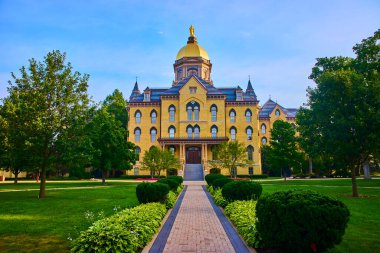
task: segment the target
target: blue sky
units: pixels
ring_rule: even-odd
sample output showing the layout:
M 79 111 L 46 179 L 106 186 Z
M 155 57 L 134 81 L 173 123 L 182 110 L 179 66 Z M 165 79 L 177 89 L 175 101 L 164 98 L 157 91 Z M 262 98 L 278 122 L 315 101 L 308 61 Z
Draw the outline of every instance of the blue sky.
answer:
M 7 81 L 11 79 L 10 72 L 19 73 L 18 68 L 27 64 L 28 59 L 33 58 L 40 60 L 50 51 L 57 49 L 67 53 L 67 57 L 77 71 L 90 74 L 89 93 L 95 101 L 101 101 L 116 88 L 121 90 L 125 97 L 129 97 L 137 75 L 140 89 L 147 87 L 169 87 L 174 77 L 173 64 L 178 50 L 187 43 L 188 27 L 193 23 L 198 41 L 207 51 L 213 64 L 212 77 L 215 86 L 223 87 L 239 85 L 245 89 L 249 74 L 257 95 L 262 105 L 270 96 L 284 107 L 300 107 L 306 100 L 306 88 L 314 85 L 308 78 L 317 57 L 334 56 L 338 55 L 353 56 L 352 46 L 363 39 L 372 35 L 380 26 L 380 4 L 379 0 L 343 1 L 258 1 L 254 0 L 240 1 L 136 1 L 99 1 L 70 0 L 64 1 L 43 0 L 35 1 L 0 0 L 0 98 L 7 96 Z

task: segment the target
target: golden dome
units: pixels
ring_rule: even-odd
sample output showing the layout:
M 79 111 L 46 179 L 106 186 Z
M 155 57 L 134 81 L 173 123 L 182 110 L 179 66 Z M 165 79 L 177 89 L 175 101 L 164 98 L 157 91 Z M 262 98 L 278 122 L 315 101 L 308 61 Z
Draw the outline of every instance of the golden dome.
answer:
M 180 49 L 177 55 L 176 60 L 178 60 L 184 57 L 201 57 L 207 60 L 210 60 L 208 54 L 204 48 L 198 44 L 196 38 L 194 34 L 194 28 L 192 25 L 189 29 L 190 33 L 190 37 L 188 39 L 187 45 L 186 45 Z

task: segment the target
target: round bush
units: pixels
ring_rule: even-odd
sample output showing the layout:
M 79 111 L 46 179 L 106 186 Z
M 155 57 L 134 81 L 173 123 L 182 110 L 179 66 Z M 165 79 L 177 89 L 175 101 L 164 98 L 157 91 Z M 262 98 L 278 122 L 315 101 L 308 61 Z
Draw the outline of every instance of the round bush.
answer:
M 138 185 L 137 184 L 136 191 L 137 198 L 140 203 L 159 202 L 164 202 L 168 193 L 169 193 L 169 187 L 167 184 L 157 183 L 142 183 Z
M 177 180 L 173 179 L 161 179 L 156 182 L 158 183 L 165 184 L 169 186 L 170 190 L 175 191 L 176 191 L 179 185 L 180 185 Z
M 177 184 L 182 184 L 183 182 L 183 177 L 179 176 L 175 176 L 174 175 L 170 176 L 167 176 L 167 179 L 171 179 L 176 181 L 179 183 Z
M 226 184 L 222 189 L 222 194 L 225 199 L 230 202 L 238 200 L 248 200 L 252 199 L 257 200 L 260 196 L 262 192 L 262 188 L 261 184 L 251 181 L 233 181 L 231 182 Z
M 208 185 L 211 186 L 213 181 L 217 179 L 223 178 L 227 178 L 223 175 L 219 174 L 209 174 L 205 176 L 205 179 Z
M 210 174 L 220 174 L 221 173 L 221 169 L 217 168 L 211 168 L 210 170 Z
M 229 178 L 225 177 L 223 178 L 219 178 L 213 181 L 212 182 L 211 184 L 214 189 L 221 188 L 223 188 L 224 185 L 231 182 L 232 180 Z
M 256 215 L 258 219 L 256 226 L 263 247 L 279 249 L 283 252 L 323 252 L 341 242 L 343 236 L 349 219 L 350 214 L 348 209 L 342 202 L 312 191 L 291 190 L 277 192 L 264 196 L 258 200 L 256 207 Z

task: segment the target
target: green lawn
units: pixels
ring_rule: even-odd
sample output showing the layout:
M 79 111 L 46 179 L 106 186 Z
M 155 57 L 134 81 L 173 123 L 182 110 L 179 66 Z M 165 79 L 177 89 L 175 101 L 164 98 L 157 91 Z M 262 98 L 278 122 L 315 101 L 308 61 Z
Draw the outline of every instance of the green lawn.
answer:
M 358 180 L 360 198 L 351 198 L 351 180 L 290 180 L 286 182 L 280 181 L 264 182 L 260 182 L 263 186 L 263 194 L 282 190 L 295 189 L 304 189 L 313 190 L 338 199 L 345 203 L 349 208 L 351 215 L 350 220 L 343 239 L 342 243 L 329 251 L 330 253 L 363 252 L 380 252 L 380 245 L 378 242 L 378 233 L 380 225 L 380 180 Z
M 68 252 L 69 248 L 69 242 L 68 237 L 74 237 L 78 235 L 79 231 L 84 230 L 91 224 L 91 220 L 97 220 L 99 213 L 104 213 L 104 216 L 113 215 L 115 207 L 122 208 L 134 206 L 138 204 L 135 192 L 136 183 L 110 182 L 108 185 L 100 188 L 84 189 L 48 190 L 46 199 L 37 199 L 38 191 L 0 192 L 0 252 Z M 101 186 L 100 182 L 57 183 L 47 183 L 47 188 L 66 187 Z M 4 189 L 17 189 L 38 188 L 38 185 L 34 183 L 11 185 L 0 184 L 0 191 Z M 97 216 L 92 218 L 86 218 L 85 212 L 89 212 Z

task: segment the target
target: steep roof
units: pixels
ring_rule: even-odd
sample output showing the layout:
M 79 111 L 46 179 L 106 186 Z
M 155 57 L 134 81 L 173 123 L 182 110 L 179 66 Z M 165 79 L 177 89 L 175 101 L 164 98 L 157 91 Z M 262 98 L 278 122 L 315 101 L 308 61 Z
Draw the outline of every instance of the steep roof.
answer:
M 270 99 L 268 99 L 268 100 L 261 108 L 259 112 L 259 117 L 266 118 L 270 117 L 270 115 L 274 109 L 277 105 L 286 113 L 286 117 L 293 118 L 295 117 L 298 110 L 299 109 L 293 108 L 285 108 Z

